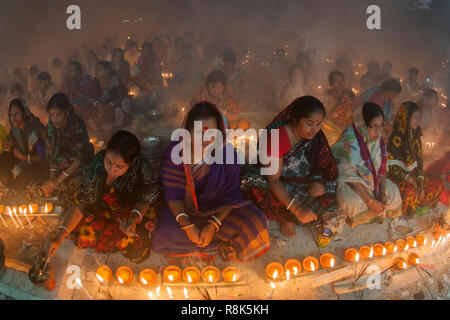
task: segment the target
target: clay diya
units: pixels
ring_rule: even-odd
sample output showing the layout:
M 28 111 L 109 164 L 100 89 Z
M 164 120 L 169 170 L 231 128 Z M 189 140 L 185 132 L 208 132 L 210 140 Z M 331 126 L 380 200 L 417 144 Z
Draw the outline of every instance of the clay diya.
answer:
M 96 272 L 96 276 L 102 284 L 104 282 L 109 282 L 111 281 L 113 277 L 113 273 L 111 269 L 107 266 L 105 265 L 99 266 Z
M 275 262 L 271 262 L 266 268 L 266 274 L 268 278 L 272 280 L 276 280 L 280 278 L 283 274 L 284 272 L 284 268 L 282 264 Z
M 301 264 L 298 260 L 294 259 L 290 259 L 286 261 L 284 267 L 287 273 L 287 271 L 289 271 L 289 275 L 292 276 L 296 276 L 301 273 L 302 268 Z
M 217 283 L 220 279 L 220 271 L 217 267 L 213 266 L 208 266 L 204 268 L 202 272 L 202 278 L 204 282 L 211 283 Z
M 362 246 L 359 251 L 359 252 L 361 259 L 371 259 L 373 257 L 374 251 L 373 247 L 363 246 Z
M 310 257 L 306 257 L 303 261 L 303 267 L 305 271 L 309 272 L 313 272 L 319 269 L 319 262 L 315 257 L 309 256 Z
M 394 253 L 398 251 L 398 247 L 392 242 L 387 242 L 385 243 L 385 247 L 386 249 L 388 254 L 390 254 Z
M 148 269 L 144 269 L 140 272 L 139 279 L 140 283 L 146 286 L 150 286 L 155 284 L 157 279 L 157 276 L 154 270 L 147 268 Z
M 49 214 L 53 211 L 54 207 L 52 203 L 46 203 L 44 206 L 43 210 L 44 214 Z
M 357 250 L 353 248 L 350 248 L 346 250 L 344 256 L 345 256 L 345 260 L 349 262 L 358 262 L 360 258 L 360 256 Z
M 238 268 L 230 266 L 223 270 L 223 277 L 226 282 L 233 283 L 239 281 L 240 277 L 240 272 Z
M 116 271 L 116 277 L 118 281 L 122 284 L 126 284 L 131 282 L 133 280 L 133 276 L 134 276 L 133 272 L 129 267 L 125 266 L 120 266 Z
M 176 266 L 169 266 L 164 269 L 163 274 L 164 281 L 171 283 L 175 283 L 179 281 L 181 278 L 181 269 Z
M 409 248 L 413 248 L 417 247 L 417 242 L 415 238 L 411 236 L 408 236 L 406 239 L 407 245 L 408 243 Z
M 319 259 L 320 261 L 321 266 L 326 269 L 329 268 L 333 268 L 335 265 L 336 260 L 333 254 L 329 253 L 325 253 L 321 255 Z
M 427 244 L 427 237 L 424 236 L 420 234 L 419 234 L 417 235 L 416 236 L 417 245 L 419 246 L 423 246 Z
M 394 261 L 394 263 L 397 269 L 403 270 L 407 268 L 407 264 L 405 260 L 403 258 L 399 257 L 397 257 Z
M 396 244 L 400 252 L 403 252 L 408 250 L 409 248 L 409 246 L 406 241 L 402 239 L 398 239 L 396 242 Z
M 200 279 L 201 275 L 199 269 L 195 267 L 191 266 L 190 267 L 186 267 L 183 271 L 182 275 L 183 281 L 187 282 L 188 283 L 197 283 Z
M 385 256 L 387 254 L 387 250 L 385 246 L 379 243 L 378 243 L 373 246 L 374 254 L 374 256 L 377 257 Z
M 413 253 L 412 253 L 410 254 L 409 254 L 408 258 L 408 262 L 412 264 L 413 265 L 418 265 L 420 262 L 419 256 L 417 254 Z

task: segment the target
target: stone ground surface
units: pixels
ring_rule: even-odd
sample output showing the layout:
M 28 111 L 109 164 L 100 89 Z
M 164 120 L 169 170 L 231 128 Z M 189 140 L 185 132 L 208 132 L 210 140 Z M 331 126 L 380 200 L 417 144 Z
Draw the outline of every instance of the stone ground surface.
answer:
M 323 252 L 332 252 L 340 264 L 344 264 L 343 258 L 345 249 L 350 247 L 359 248 L 360 246 L 395 240 L 389 233 L 390 220 L 388 218 L 384 223 L 359 226 L 354 229 L 345 226 L 343 241 L 333 241 L 328 248 L 320 248 L 316 243 L 317 237 L 310 227 L 298 227 L 296 238 L 286 239 L 280 235 L 277 225 L 270 222 L 271 250 L 265 255 L 253 262 L 237 264 L 243 276 L 239 286 L 225 287 L 220 286 L 206 287 L 211 299 L 247 299 L 251 300 L 268 299 L 286 300 L 307 299 L 346 300 L 371 299 L 417 299 L 450 300 L 449 242 L 433 249 L 415 249 L 421 258 L 420 268 L 412 267 L 403 272 L 391 274 L 390 283 L 381 285 L 380 289 L 365 290 L 337 295 L 332 283 L 314 289 L 311 280 L 323 274 L 326 270 L 287 281 L 276 282 L 276 288 L 272 290 L 264 275 L 266 265 L 271 262 L 279 262 L 283 264 L 287 259 L 294 258 L 301 262 L 307 255 L 319 258 Z M 7 229 L 0 223 L 0 234 L 7 246 L 7 258 L 12 261 L 20 261 L 25 267 L 7 268 L 0 280 L 0 299 L 62 299 L 66 300 L 105 299 L 149 299 L 149 290 L 156 298 L 156 287 L 144 287 L 136 282 L 124 286 L 116 282 L 101 285 L 95 275 L 96 269 L 101 265 L 107 264 L 114 272 L 119 266 L 128 265 L 136 275 L 144 268 L 151 268 L 158 273 L 168 264 L 164 257 L 154 253 L 145 261 L 139 265 L 130 262 L 119 253 L 113 254 L 96 254 L 93 250 L 77 250 L 70 240 L 65 241 L 51 263 L 55 270 L 56 290 L 49 292 L 42 288 L 34 286 L 29 280 L 26 271 L 26 264 L 30 264 L 37 245 L 60 223 L 60 218 L 45 218 L 46 224 L 35 222 L 35 229 L 16 230 L 13 226 Z M 414 218 L 415 234 L 428 231 L 437 214 L 436 210 L 423 217 Z M 259 113 L 248 116 L 256 128 L 260 128 L 270 120 L 272 114 Z M 84 288 L 77 289 L 70 286 L 73 280 L 69 267 L 75 265 L 81 269 L 80 277 Z M 383 270 L 390 266 L 395 256 L 408 256 L 404 253 L 390 256 L 382 261 L 371 260 Z M 187 286 L 190 300 L 203 298 L 195 287 Z M 173 299 L 186 299 L 183 294 L 183 287 L 172 287 Z M 221 270 L 230 265 L 219 258 L 213 263 Z M 161 299 L 169 299 L 166 286 L 161 286 Z M 355 272 L 368 265 L 365 261 L 353 265 Z M 435 154 L 425 159 L 429 163 L 441 154 Z M 170 130 L 166 127 L 160 130 L 165 136 Z M 28 250 L 24 250 L 24 242 L 31 246 Z M 200 268 L 206 264 L 192 263 Z

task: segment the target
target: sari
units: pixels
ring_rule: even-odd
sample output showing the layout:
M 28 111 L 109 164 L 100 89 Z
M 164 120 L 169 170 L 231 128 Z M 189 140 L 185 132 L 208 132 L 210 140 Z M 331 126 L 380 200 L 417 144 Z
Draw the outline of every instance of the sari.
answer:
M 385 119 L 388 123 L 392 120 L 393 116 L 393 107 L 394 109 L 393 103 L 392 103 L 387 99 L 383 98 L 381 94 L 381 88 L 377 87 L 375 87 L 367 90 L 361 94 L 361 98 L 360 96 L 358 103 L 358 106 L 362 106 L 366 103 L 368 102 L 372 102 L 376 104 L 382 108 L 384 113 Z
M 237 155 L 231 143 L 222 146 L 224 164 L 215 163 L 210 165 L 203 163 L 193 165 L 181 164 L 176 166 L 171 159 L 171 152 L 178 142 L 171 142 L 164 156 L 160 173 L 160 178 L 165 199 L 175 201 L 182 201 L 191 222 L 195 224 L 201 231 L 215 211 L 227 208 L 233 209 L 222 223 L 220 230 L 215 233 L 213 240 L 206 248 L 200 248 L 189 240 L 185 232 L 181 230 L 167 204 L 164 204 L 163 208 L 158 217 L 158 225 L 153 235 L 152 248 L 155 252 L 164 254 L 170 259 L 180 259 L 192 257 L 198 257 L 205 260 L 214 260 L 219 253 L 224 260 L 245 261 L 250 261 L 266 253 L 270 248 L 270 243 L 266 219 L 263 213 L 254 205 L 250 201 L 244 200 L 239 188 L 239 180 L 241 168 L 237 163 Z M 232 152 L 235 161 L 231 164 L 226 164 L 225 158 L 227 150 Z M 226 129 L 226 121 L 223 117 L 224 127 Z
M 83 166 L 89 164 L 94 155 L 94 148 L 90 141 L 84 121 L 78 116 L 72 107 L 69 113 L 66 125 L 62 128 L 55 128 L 50 118 L 47 127 L 46 150 L 46 159 L 50 167 L 50 170 L 54 170 L 54 174 L 57 176 L 61 174 L 63 170 L 67 169 L 71 165 L 73 161 L 78 161 Z M 78 187 L 79 182 L 78 178 L 81 166 L 78 170 L 65 180 L 63 184 L 58 187 L 58 193 L 65 197 L 73 199 L 73 196 Z
M 104 159 L 106 151 L 101 151 L 95 157 L 93 161 L 82 169 L 80 188 L 75 197 L 75 203 L 83 214 L 84 218 L 74 231 L 75 245 L 79 248 L 93 248 L 96 252 L 111 253 L 119 251 L 126 257 L 136 263 L 140 263 L 150 256 L 150 249 L 151 233 L 154 229 L 156 215 L 155 210 L 160 193 L 156 177 L 152 173 L 148 165 L 144 159 L 139 157 L 130 167 L 125 174 L 119 177 L 106 189 L 105 184 L 107 176 L 104 166 Z M 151 207 L 136 227 L 135 235 L 131 237 L 125 234 L 120 228 L 119 219 L 127 219 L 137 203 L 148 203 Z
M 337 185 L 336 181 L 338 174 L 337 167 L 326 138 L 321 129 L 311 140 L 303 139 L 293 146 L 291 146 L 285 127 L 290 121 L 293 110 L 293 104 L 290 104 L 276 117 L 270 125 L 265 128 L 269 131 L 267 139 L 268 143 L 267 150 L 271 150 L 271 140 L 270 131 L 274 129 L 280 129 L 279 154 L 267 154 L 271 156 L 276 156 L 282 159 L 282 168 L 280 179 L 288 192 L 291 198 L 297 198 L 302 208 L 309 209 L 319 217 L 332 212 L 336 212 L 338 208 L 335 195 Z M 247 198 L 253 200 L 264 212 L 270 220 L 274 220 L 278 222 L 289 221 L 297 225 L 301 224 L 298 220 L 276 197 L 271 191 L 268 180 L 260 174 L 260 167 L 255 165 L 246 165 L 241 176 L 241 189 L 245 194 Z M 311 197 L 307 189 L 313 182 L 321 182 L 325 185 L 326 193 L 318 197 Z
M 386 162 L 387 156 L 386 146 L 382 137 L 375 141 L 371 141 L 367 126 L 364 121 L 362 113 L 362 105 L 355 109 L 353 117 L 353 124 L 345 129 L 337 142 L 333 145 L 332 150 L 333 154 L 336 159 L 339 171 L 337 195 L 337 199 L 341 207 L 347 214 L 351 222 L 352 227 L 361 224 L 370 223 L 379 220 L 378 215 L 374 212 L 370 211 L 366 204 L 355 191 L 352 190 L 348 183 L 360 183 L 366 188 L 367 192 L 376 198 L 380 197 L 380 183 L 384 179 L 387 172 Z M 386 178 L 385 190 L 387 197 L 387 202 L 385 212 L 386 216 L 392 218 L 398 217 L 402 214 L 401 207 L 402 206 L 401 199 L 397 186 L 390 180 Z
M 389 139 L 388 149 L 389 155 L 388 159 L 389 173 L 389 177 L 398 185 L 403 202 L 403 214 L 412 214 L 416 212 L 419 206 L 431 206 L 437 203 L 443 188 L 442 182 L 427 175 L 424 175 L 423 164 L 421 136 L 422 135 L 420 125 L 411 133 L 410 127 L 411 107 L 415 105 L 411 102 L 406 102 L 401 105 L 395 118 L 393 131 Z M 422 202 L 419 199 L 419 193 L 416 187 L 404 178 L 409 174 L 417 180 L 419 177 L 423 177 L 424 190 L 425 194 Z
M 0 155 L 0 176 L 2 181 L 7 187 L 19 190 L 25 189 L 27 185 L 32 185 L 38 183 L 42 165 L 45 160 L 45 127 L 30 111 L 27 103 L 22 98 L 21 101 L 25 109 L 24 122 L 24 129 L 22 130 L 16 126 L 15 127 L 9 119 L 10 133 L 6 139 L 10 139 L 14 141 L 14 148 L 23 155 L 39 156 L 41 161 L 35 162 L 29 162 L 16 158 L 12 152 L 6 152 Z

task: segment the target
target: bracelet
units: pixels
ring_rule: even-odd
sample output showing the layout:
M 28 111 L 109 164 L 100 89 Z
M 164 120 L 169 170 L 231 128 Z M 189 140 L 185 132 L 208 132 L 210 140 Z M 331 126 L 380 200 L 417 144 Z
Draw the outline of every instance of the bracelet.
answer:
M 177 215 L 176 218 L 175 217 L 177 223 L 179 223 L 178 219 L 179 219 L 180 216 L 186 216 L 188 218 L 190 217 L 188 215 L 184 213 L 181 213 Z
M 70 233 L 70 231 L 68 230 L 69 229 L 64 226 L 63 225 L 59 226 L 58 230 L 59 229 L 62 229 L 67 232 L 67 235 L 71 234 Z
M 219 226 L 222 226 L 222 222 L 214 215 L 212 215 L 211 218 L 212 218 L 217 222 Z
M 66 177 L 70 177 L 70 174 L 68 173 L 64 170 L 63 169 L 62 174 L 66 176 Z
M 183 227 L 181 227 L 181 230 L 185 230 L 192 227 L 195 227 L 195 224 L 191 224 Z
M 141 222 L 143 217 L 141 212 L 139 210 L 135 209 L 134 209 L 130 212 L 133 213 L 137 213 L 140 217 L 140 219 L 138 223 L 139 223 Z
M 27 160 L 28 163 L 32 162 L 31 161 L 31 155 L 32 154 L 28 153 Z
M 208 222 L 213 224 L 215 227 L 216 228 L 216 232 L 220 231 L 219 230 L 219 227 L 217 223 L 216 222 L 212 220 L 208 220 Z
M 286 209 L 289 210 L 289 209 L 296 199 L 296 197 L 293 197 L 291 201 L 287 207 Z

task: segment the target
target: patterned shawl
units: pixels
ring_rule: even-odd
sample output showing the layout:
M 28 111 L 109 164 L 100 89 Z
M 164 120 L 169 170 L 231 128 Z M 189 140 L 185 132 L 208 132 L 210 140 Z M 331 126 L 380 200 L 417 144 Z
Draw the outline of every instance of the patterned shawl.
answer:
M 410 122 L 412 106 L 416 104 L 410 102 L 405 102 L 400 107 L 394 121 L 394 127 L 389 139 L 388 148 L 389 155 L 388 159 L 390 164 L 394 164 L 399 165 L 402 169 L 410 171 L 416 166 L 421 174 L 423 168 L 422 147 L 420 138 L 422 134 L 420 127 L 413 131 L 411 137 Z
M 73 108 L 70 109 L 66 125 L 62 128 L 59 129 L 55 128 L 50 118 L 49 119 L 47 128 L 48 130 L 46 145 L 46 157 L 50 162 L 51 166 L 61 169 L 67 168 L 70 164 L 70 162 L 77 160 L 83 165 L 87 164 L 91 161 L 94 154 L 94 148 L 90 141 L 84 121 L 74 112 Z
M 28 105 L 25 100 L 19 99 L 22 103 L 25 109 L 24 120 L 25 123 L 23 132 L 17 127 L 13 125 L 8 116 L 8 119 L 10 127 L 10 136 L 14 139 L 22 154 L 25 155 L 32 152 L 34 148 L 37 144 L 42 138 L 42 134 L 45 130 L 45 128 L 38 118 L 37 118 L 31 113 Z
M 358 106 L 355 110 L 353 116 L 353 124 L 345 129 L 338 141 L 333 145 L 332 150 L 333 154 L 337 161 L 339 172 L 339 181 L 354 183 L 361 183 L 374 193 L 377 197 L 379 193 L 379 185 L 386 172 L 386 161 L 387 155 L 386 146 L 381 136 L 376 142 L 371 141 L 367 127 L 363 118 L 362 110 L 362 106 Z
M 132 208 L 136 203 L 141 202 L 152 204 L 156 203 L 160 192 L 156 177 L 152 175 L 150 168 L 143 158 L 138 157 L 125 174 L 117 178 L 111 186 L 114 190 L 117 197 L 119 206 L 128 209 Z M 81 183 L 80 188 L 76 196 L 76 203 L 83 205 L 86 213 L 93 214 L 97 213 L 101 207 L 101 203 L 105 189 L 105 184 L 107 176 L 104 166 L 104 159 L 106 151 L 103 150 L 98 153 L 90 164 L 82 168 L 81 175 Z
M 315 176 L 320 176 L 326 180 L 336 180 L 338 173 L 338 169 L 326 137 L 322 130 L 320 130 L 311 141 L 303 140 L 296 144 L 292 149 L 300 149 L 304 147 L 306 143 L 311 142 L 311 147 L 307 150 L 306 156 L 310 166 L 310 177 Z M 287 124 L 291 121 L 294 107 L 294 103 L 291 103 L 278 114 L 274 119 L 266 128 L 270 133 L 270 130 L 277 129 Z M 298 152 L 293 152 L 290 156 L 295 156 Z

